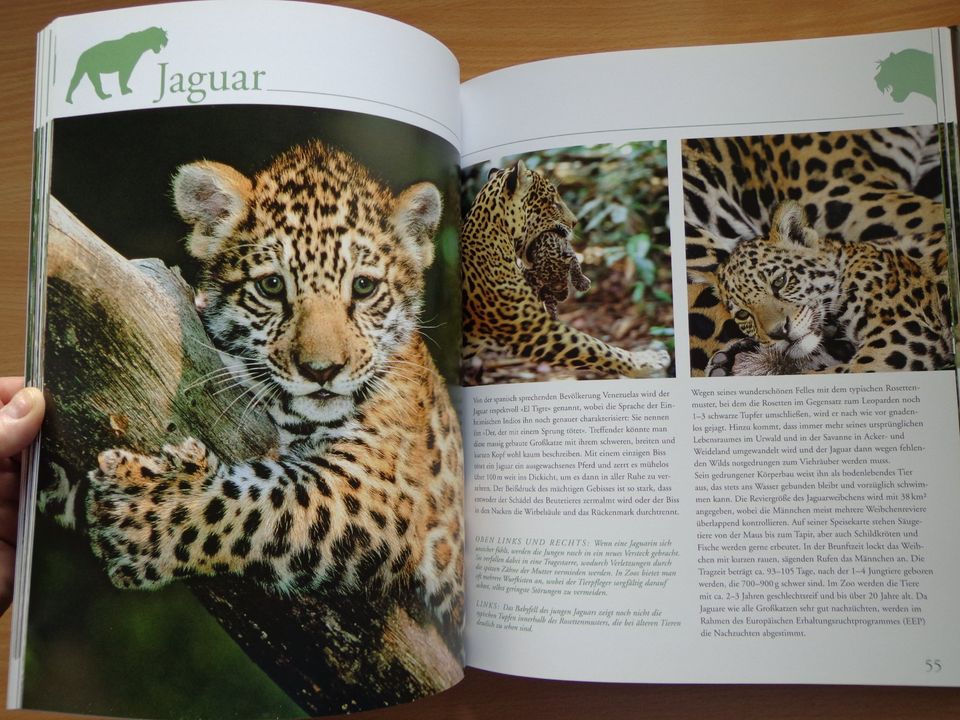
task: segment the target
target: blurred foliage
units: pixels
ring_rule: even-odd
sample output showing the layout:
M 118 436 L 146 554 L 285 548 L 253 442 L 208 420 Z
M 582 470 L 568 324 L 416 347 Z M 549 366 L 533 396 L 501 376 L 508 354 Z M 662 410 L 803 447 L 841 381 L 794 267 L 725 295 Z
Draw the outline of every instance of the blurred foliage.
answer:
M 598 249 L 600 261 L 606 266 L 620 268 L 632 286 L 632 300 L 640 306 L 650 301 L 672 302 L 669 228 L 668 223 L 668 192 L 665 141 L 554 149 L 505 159 L 505 165 L 521 159 L 532 169 L 539 171 L 556 185 L 562 198 L 578 217 L 578 250 L 593 248 L 594 252 L 584 254 L 588 264 L 596 264 Z
M 133 717 L 208 718 L 294 718 L 304 714 L 241 650 L 183 584 L 177 583 L 155 592 L 121 591 L 112 586 L 82 535 L 56 527 L 45 517 L 38 517 L 35 536 L 24 694 L 24 707 L 56 709 L 62 712 Z
M 550 180 L 578 219 L 575 248 L 584 255 L 584 271 L 594 281 L 594 291 L 605 270 L 615 270 L 623 274 L 631 289 L 630 296 L 640 311 L 653 312 L 657 303 L 672 304 L 672 295 L 666 145 L 664 141 L 639 141 L 615 145 L 610 144 L 552 149 L 503 157 L 497 167 L 506 167 L 520 160 Z M 464 173 L 462 206 L 464 214 L 486 181 L 491 164 L 472 166 Z

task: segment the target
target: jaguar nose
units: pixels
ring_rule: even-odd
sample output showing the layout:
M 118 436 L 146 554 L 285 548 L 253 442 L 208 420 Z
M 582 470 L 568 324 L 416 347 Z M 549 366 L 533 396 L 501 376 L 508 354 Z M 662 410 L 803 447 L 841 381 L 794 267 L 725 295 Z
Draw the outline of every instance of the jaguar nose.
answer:
M 767 333 L 770 338 L 776 340 L 789 339 L 790 327 L 789 319 L 784 319 L 782 323 L 771 329 Z
M 300 374 L 306 379 L 317 383 L 322 386 L 326 385 L 335 378 L 344 367 L 345 364 L 313 362 L 302 362 L 297 364 L 297 368 Z

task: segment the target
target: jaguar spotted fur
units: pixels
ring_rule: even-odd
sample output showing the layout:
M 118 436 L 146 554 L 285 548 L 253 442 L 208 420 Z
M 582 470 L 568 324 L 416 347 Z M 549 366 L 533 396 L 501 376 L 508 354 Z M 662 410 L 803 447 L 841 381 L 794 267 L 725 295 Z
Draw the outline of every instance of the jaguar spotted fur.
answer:
M 687 267 L 689 276 L 688 303 L 691 373 L 703 376 L 713 356 L 751 345 L 709 282 L 698 281 L 711 276 L 741 242 L 770 234 L 773 211 L 778 204 L 788 200 L 800 203 L 813 230 L 821 238 L 846 242 L 871 242 L 944 231 L 944 209 L 938 198 L 941 192 L 939 135 L 936 126 L 685 140 L 682 145 Z M 822 350 L 833 357 L 835 365 L 848 360 L 852 350 L 842 339 L 834 344 L 829 337 Z

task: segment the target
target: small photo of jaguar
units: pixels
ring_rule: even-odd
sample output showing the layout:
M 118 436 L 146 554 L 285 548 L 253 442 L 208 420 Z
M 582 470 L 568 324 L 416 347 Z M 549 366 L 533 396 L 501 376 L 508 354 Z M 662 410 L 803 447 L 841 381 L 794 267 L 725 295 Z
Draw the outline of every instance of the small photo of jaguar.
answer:
M 942 195 L 940 134 L 935 126 L 685 140 L 682 146 L 691 368 L 693 376 L 772 375 L 950 369 L 954 367 L 953 313 L 949 287 L 949 241 Z
M 672 376 L 673 317 L 668 222 L 666 155 L 664 142 L 636 142 L 617 145 L 563 148 L 507 157 L 468 168 L 463 175 L 462 283 L 464 332 L 463 375 L 467 385 L 569 379 Z

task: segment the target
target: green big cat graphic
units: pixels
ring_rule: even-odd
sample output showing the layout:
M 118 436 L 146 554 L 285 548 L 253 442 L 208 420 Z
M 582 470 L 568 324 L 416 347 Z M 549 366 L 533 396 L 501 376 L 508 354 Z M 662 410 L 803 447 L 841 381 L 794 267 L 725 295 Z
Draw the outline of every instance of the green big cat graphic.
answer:
M 924 95 L 936 103 L 935 74 L 933 54 L 915 49 L 907 49 L 896 53 L 892 53 L 884 60 L 878 61 L 878 71 L 874 79 L 879 90 L 883 93 L 889 92 L 892 99 L 899 104 L 914 92 Z
M 118 39 L 105 41 L 91 47 L 80 54 L 67 92 L 66 101 L 72 104 L 72 95 L 85 75 L 89 78 L 98 97 L 103 100 L 112 96 L 102 90 L 101 74 L 118 73 L 120 90 L 125 95 L 132 92 L 128 85 L 129 78 L 141 56 L 148 50 L 158 53 L 166 46 L 168 39 L 166 31 L 157 27 L 151 27 L 144 30 L 128 34 Z

